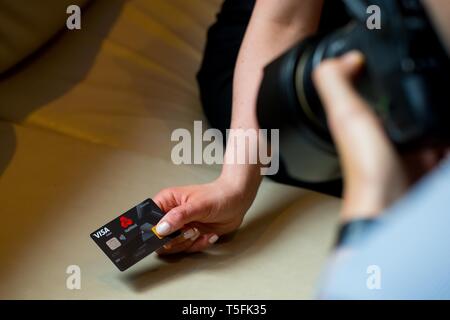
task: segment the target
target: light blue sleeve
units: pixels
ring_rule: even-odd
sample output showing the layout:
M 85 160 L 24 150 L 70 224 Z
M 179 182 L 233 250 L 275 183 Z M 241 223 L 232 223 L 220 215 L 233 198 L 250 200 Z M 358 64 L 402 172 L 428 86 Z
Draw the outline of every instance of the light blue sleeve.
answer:
M 324 273 L 319 291 L 319 297 L 327 299 L 450 299 L 450 161 L 446 161 L 443 165 L 421 181 L 411 192 L 392 207 L 386 211 L 373 231 L 364 239 L 347 247 L 340 248 L 334 252 Z

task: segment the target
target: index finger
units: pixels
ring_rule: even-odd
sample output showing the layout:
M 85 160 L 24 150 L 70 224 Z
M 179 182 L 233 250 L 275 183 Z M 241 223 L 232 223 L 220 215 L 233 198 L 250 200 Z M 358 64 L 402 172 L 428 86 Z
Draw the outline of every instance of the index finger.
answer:
M 168 212 L 179 205 L 174 193 L 175 192 L 173 188 L 168 188 L 162 190 L 155 195 L 152 199 L 164 213 Z

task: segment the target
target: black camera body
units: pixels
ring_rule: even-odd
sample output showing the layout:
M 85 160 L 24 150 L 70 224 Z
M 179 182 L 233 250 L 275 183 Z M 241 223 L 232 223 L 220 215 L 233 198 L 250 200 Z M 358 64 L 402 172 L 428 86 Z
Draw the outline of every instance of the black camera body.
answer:
M 339 56 L 354 49 L 361 51 L 366 59 L 365 68 L 355 85 L 360 94 L 368 101 L 380 118 L 390 138 L 401 152 L 417 148 L 424 145 L 450 145 L 450 110 L 449 106 L 450 80 L 450 60 L 435 31 L 420 0 L 373 0 L 369 1 L 355 0 L 344 1 L 353 21 L 343 28 L 326 35 L 320 35 L 305 40 L 293 47 L 267 66 L 264 70 L 264 75 L 259 92 L 257 111 L 261 129 L 280 129 L 280 154 L 288 175 L 297 180 L 306 182 L 319 183 L 336 180 L 341 177 L 339 161 L 327 124 L 326 116 L 312 81 L 312 71 L 325 59 Z M 366 24 L 369 16 L 366 11 L 372 5 L 378 6 L 381 14 L 381 29 L 369 29 Z

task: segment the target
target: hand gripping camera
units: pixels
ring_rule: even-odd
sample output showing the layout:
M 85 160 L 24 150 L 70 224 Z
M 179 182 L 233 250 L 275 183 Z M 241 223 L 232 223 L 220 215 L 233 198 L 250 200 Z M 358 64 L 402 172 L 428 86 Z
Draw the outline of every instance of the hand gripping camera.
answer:
M 327 125 L 326 116 L 312 80 L 312 71 L 325 59 L 339 56 L 354 49 L 361 51 L 366 59 L 365 68 L 355 83 L 356 88 L 378 115 L 388 135 L 401 153 L 425 145 L 439 144 L 448 145 L 450 141 L 450 69 L 449 58 L 434 29 L 425 9 L 419 0 L 345 0 L 345 4 L 352 20 L 347 26 L 328 34 L 311 37 L 301 42 L 283 54 L 264 69 L 264 75 L 259 92 L 257 110 L 260 127 L 267 129 L 279 129 L 281 159 L 289 176 L 295 180 L 312 183 L 319 183 L 333 181 L 341 178 L 339 160 Z M 368 6 L 377 6 L 381 15 L 381 29 L 371 29 L 367 27 L 367 10 Z

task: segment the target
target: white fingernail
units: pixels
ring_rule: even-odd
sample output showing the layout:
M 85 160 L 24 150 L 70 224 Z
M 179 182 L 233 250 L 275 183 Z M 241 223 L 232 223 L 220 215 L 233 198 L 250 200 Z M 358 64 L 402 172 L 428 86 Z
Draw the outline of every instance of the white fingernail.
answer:
M 211 245 L 212 244 L 216 242 L 219 238 L 217 235 L 214 235 L 210 237 L 208 241 Z
M 183 233 L 183 237 L 186 239 L 189 239 L 193 237 L 196 233 L 194 229 L 190 229 L 188 230 Z
M 169 234 L 170 228 L 170 224 L 165 221 L 157 225 L 156 230 L 159 235 L 164 236 L 168 234 Z
M 196 228 L 194 228 L 195 235 L 194 233 L 194 235 L 191 239 L 191 241 L 195 241 L 200 235 L 200 233 L 198 229 Z

